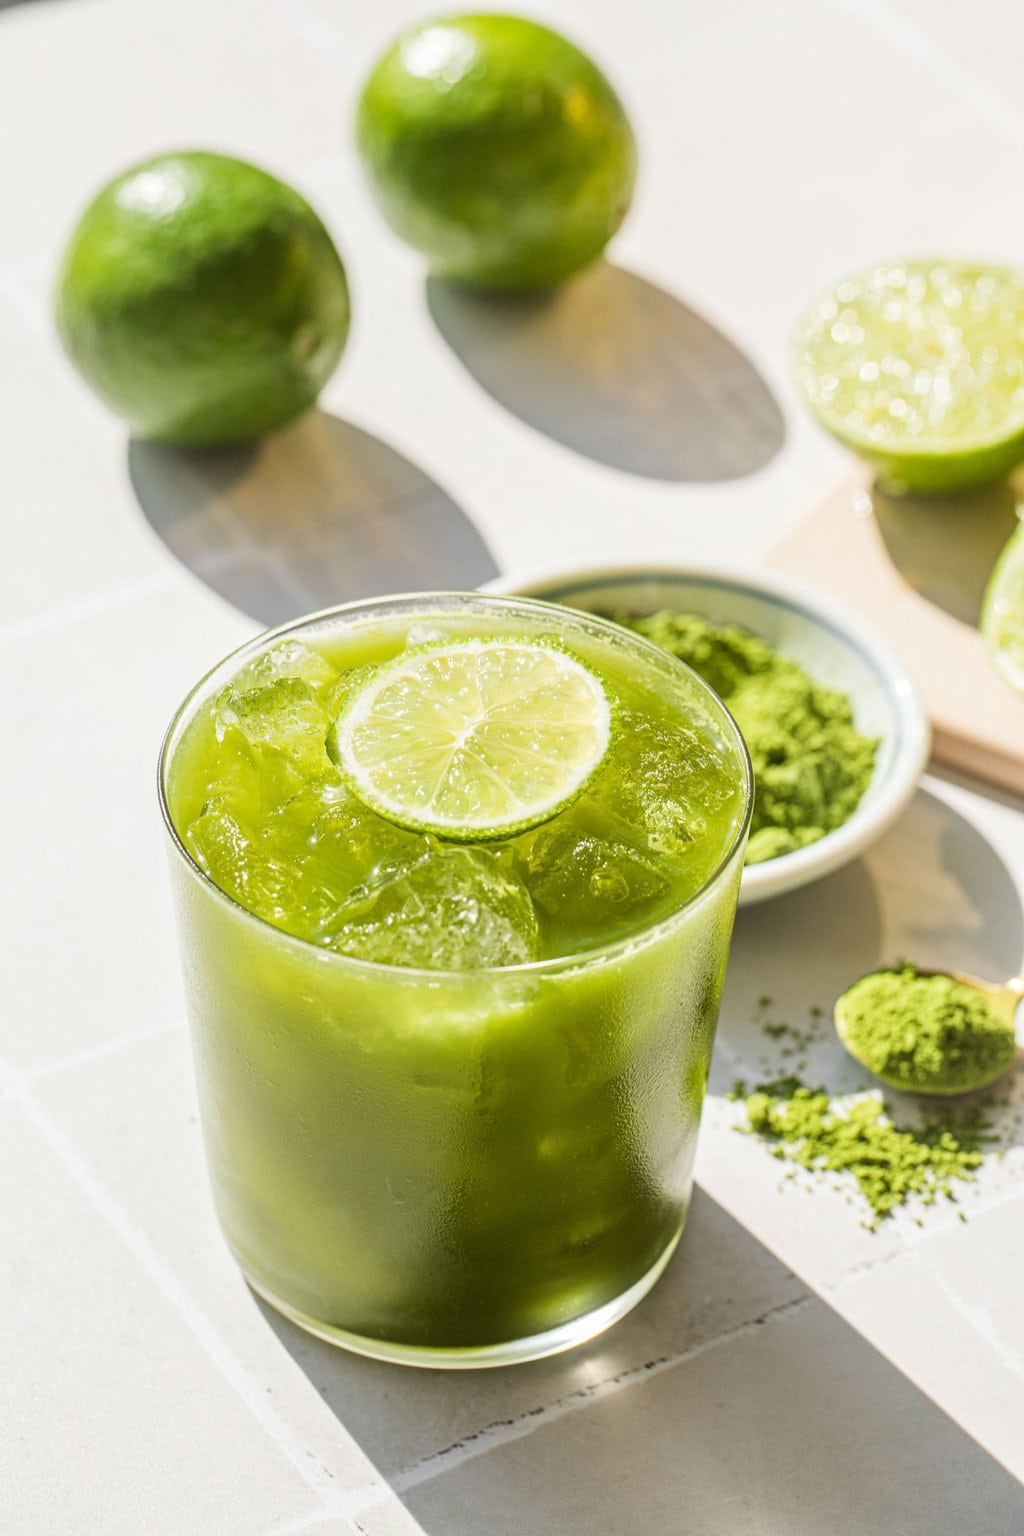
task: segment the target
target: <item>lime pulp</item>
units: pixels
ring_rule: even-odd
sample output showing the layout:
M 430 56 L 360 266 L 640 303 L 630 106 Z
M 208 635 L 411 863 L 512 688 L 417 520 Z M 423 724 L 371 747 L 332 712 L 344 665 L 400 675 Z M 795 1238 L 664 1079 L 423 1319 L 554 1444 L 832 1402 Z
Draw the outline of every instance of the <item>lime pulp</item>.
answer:
M 612 710 L 600 680 L 573 655 L 546 645 L 502 638 L 429 645 L 403 654 L 370 675 L 344 703 L 334 733 L 335 759 L 357 796 L 377 814 L 402 827 L 464 842 L 504 837 L 548 821 L 577 797 L 602 763 L 611 740 Z
M 799 323 L 794 344 L 795 377 L 812 412 L 828 431 L 871 463 L 893 486 L 928 493 L 952 493 L 991 483 L 1008 473 L 1024 456 L 1024 271 L 939 260 L 886 263 L 844 280 L 812 306 Z

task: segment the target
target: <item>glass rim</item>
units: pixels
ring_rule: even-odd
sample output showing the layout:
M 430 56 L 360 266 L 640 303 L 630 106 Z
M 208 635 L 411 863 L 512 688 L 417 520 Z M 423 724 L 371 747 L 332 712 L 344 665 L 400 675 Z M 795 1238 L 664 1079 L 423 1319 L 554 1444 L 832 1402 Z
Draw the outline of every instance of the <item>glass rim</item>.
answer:
M 381 595 L 315 610 L 259 632 L 219 659 L 191 688 L 173 714 L 160 746 L 157 767 L 158 803 L 171 846 L 186 868 L 216 899 L 279 943 L 316 958 L 318 962 L 376 977 L 441 984 L 466 983 L 484 976 L 525 978 L 591 966 L 652 944 L 701 904 L 719 883 L 743 845 L 753 811 L 754 785 L 751 760 L 743 736 L 724 702 L 693 668 L 643 636 L 601 616 L 542 599 L 476 591 L 442 590 Z M 723 726 L 743 773 L 745 792 L 742 811 L 733 834 L 714 869 L 695 891 L 663 917 L 602 945 L 563 956 L 553 956 L 507 965 L 458 970 L 403 966 L 347 955 L 280 928 L 251 910 L 220 887 L 192 856 L 175 824 L 168 801 L 168 781 L 173 749 L 223 672 L 225 684 L 249 657 L 260 654 L 281 638 L 348 616 L 420 609 L 435 612 L 444 605 L 469 607 L 473 603 L 511 613 L 526 610 L 531 614 L 552 613 L 581 629 L 594 629 L 628 649 L 632 647 L 670 672 L 680 671 Z

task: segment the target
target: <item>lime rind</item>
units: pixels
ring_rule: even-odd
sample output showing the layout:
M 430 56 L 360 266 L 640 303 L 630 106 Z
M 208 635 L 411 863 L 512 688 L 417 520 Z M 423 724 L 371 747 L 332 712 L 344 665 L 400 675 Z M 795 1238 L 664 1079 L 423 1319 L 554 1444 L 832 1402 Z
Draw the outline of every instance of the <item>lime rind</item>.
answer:
M 983 641 L 992 664 L 1000 675 L 1017 694 L 1024 695 L 1024 525 L 1014 532 L 997 561 L 983 597 L 980 626 Z
M 356 113 L 356 142 L 375 201 L 395 234 L 426 256 L 432 275 L 481 290 L 513 292 L 556 285 L 596 259 L 620 226 L 632 201 L 637 161 L 636 141 L 624 106 L 598 65 L 566 38 L 535 21 L 513 15 L 471 13 L 430 19 L 404 30 L 377 61 L 363 86 Z
M 142 438 L 194 449 L 244 443 L 285 426 L 312 405 L 341 358 L 349 331 L 350 303 L 345 267 L 326 227 L 309 203 L 292 187 L 248 162 L 202 150 L 165 153 L 136 164 L 99 189 L 64 246 L 54 294 L 56 327 L 69 359 L 92 390 Z
M 959 262 L 925 260 L 885 264 L 848 278 L 812 305 L 798 325 L 793 344 L 794 373 L 809 407 L 822 426 L 898 486 L 931 494 L 951 493 L 989 484 L 1008 474 L 1024 457 L 1024 271 Z
M 606 761 L 614 736 L 614 705 L 600 680 L 580 659 L 560 645 L 505 637 L 432 643 L 405 651 L 371 673 L 345 700 L 332 733 L 332 755 L 353 792 L 369 808 L 393 824 L 448 841 L 479 842 L 508 838 L 549 821 L 578 799 Z

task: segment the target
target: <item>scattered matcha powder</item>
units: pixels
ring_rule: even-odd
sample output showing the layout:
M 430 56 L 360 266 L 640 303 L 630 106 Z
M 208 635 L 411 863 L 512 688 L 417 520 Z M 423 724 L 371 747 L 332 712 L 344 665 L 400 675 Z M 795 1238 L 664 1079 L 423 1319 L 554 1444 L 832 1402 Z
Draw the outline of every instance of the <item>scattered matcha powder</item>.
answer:
M 972 1180 L 982 1161 L 980 1114 L 966 1120 L 958 1131 L 937 1125 L 918 1130 L 900 1129 L 893 1124 L 878 1092 L 843 1101 L 833 1100 L 823 1088 L 809 1088 L 791 1076 L 748 1093 L 740 1092 L 748 1123 L 737 1128 L 771 1140 L 773 1155 L 799 1169 L 852 1175 L 871 1212 L 865 1224 L 872 1231 L 897 1208 L 914 1199 L 931 1206 L 940 1196 L 955 1201 L 954 1181 Z
M 987 1084 L 1011 1065 L 1016 1051 L 1013 1020 L 997 1016 L 978 991 L 944 975 L 922 975 L 912 964 L 906 963 L 895 969 L 876 972 L 859 979 L 840 999 L 844 1036 L 852 1052 L 874 1075 L 904 1090 L 967 1091 Z
M 833 1096 L 825 1088 L 810 1088 L 798 1074 L 806 1064 L 801 1063 L 751 1090 L 743 1080 L 736 1081 L 728 1098 L 743 1105 L 746 1119 L 735 1128 L 770 1142 L 772 1155 L 789 1166 L 788 1178 L 800 1171 L 834 1175 L 837 1188 L 848 1187 L 851 1178 L 869 1208 L 865 1226 L 872 1231 L 895 1210 L 913 1201 L 929 1206 L 941 1198 L 956 1202 L 956 1183 L 973 1180 L 983 1160 L 983 1148 L 999 1147 L 1001 1137 L 988 1116 L 991 1106 L 1010 1102 L 993 1095 L 958 1110 L 944 1105 L 943 1118 L 916 1128 L 895 1126 L 881 1093 Z M 825 1025 L 825 1009 L 811 1006 L 807 1025 L 764 1019 L 774 1000 L 766 996 L 759 998 L 753 1019 L 768 1041 L 797 1043 L 801 1053 L 819 1040 Z M 887 976 L 915 970 L 912 966 L 903 966 Z M 779 1053 L 784 1059 L 792 1048 L 784 1046 Z
M 755 798 L 746 863 L 761 862 L 807 846 L 844 823 L 857 807 L 873 774 L 877 742 L 856 732 L 849 698 L 843 693 L 818 686 L 799 664 L 782 656 L 760 638 L 739 627 L 712 625 L 700 617 L 665 610 L 646 617 L 619 613 L 613 617 L 690 665 L 724 700 L 740 727 L 753 762 Z

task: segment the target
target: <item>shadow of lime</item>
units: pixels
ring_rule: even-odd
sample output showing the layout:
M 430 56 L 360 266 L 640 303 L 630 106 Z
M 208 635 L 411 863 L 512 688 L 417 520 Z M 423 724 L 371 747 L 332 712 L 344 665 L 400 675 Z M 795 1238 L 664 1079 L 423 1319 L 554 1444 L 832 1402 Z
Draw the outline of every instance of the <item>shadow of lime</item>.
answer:
M 378 437 L 324 412 L 314 410 L 290 428 L 252 447 L 192 453 L 134 441 L 129 446 L 129 475 L 141 509 L 158 536 L 182 563 L 225 599 L 267 626 L 325 606 L 391 592 L 473 588 L 496 575 L 498 568 L 482 536 L 449 494 L 414 464 Z
M 431 277 L 427 284 L 427 303 L 439 333 L 482 388 L 512 414 L 581 455 L 637 476 L 676 482 L 718 482 L 749 476 L 769 463 L 785 441 L 782 411 L 753 363 L 713 325 L 664 289 L 620 267 L 601 262 L 560 288 L 538 294 L 507 296 L 481 294 Z
M 893 494 L 877 481 L 870 492 L 877 527 L 891 561 L 903 579 L 922 597 L 968 626 L 978 627 L 984 592 L 997 559 L 1019 522 L 1020 487 L 1009 480 L 974 492 L 945 497 L 922 496 L 911 493 Z

